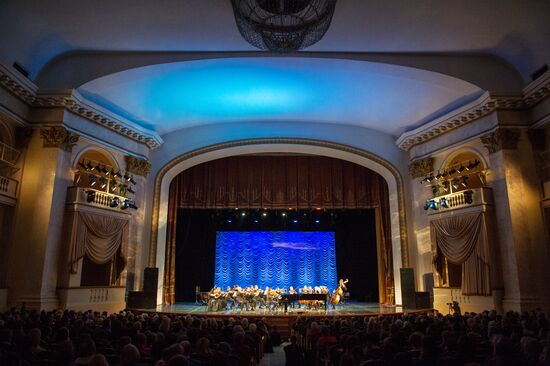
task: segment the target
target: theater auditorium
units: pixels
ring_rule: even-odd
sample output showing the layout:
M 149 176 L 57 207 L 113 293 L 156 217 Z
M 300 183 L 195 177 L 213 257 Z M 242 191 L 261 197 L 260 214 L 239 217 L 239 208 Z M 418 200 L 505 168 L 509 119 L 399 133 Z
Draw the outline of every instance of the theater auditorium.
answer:
M 542 0 L 431 1 L 309 0 L 189 0 L 135 1 L 3 0 L 0 11 L 0 365 L 506 365 L 550 365 L 550 2 Z

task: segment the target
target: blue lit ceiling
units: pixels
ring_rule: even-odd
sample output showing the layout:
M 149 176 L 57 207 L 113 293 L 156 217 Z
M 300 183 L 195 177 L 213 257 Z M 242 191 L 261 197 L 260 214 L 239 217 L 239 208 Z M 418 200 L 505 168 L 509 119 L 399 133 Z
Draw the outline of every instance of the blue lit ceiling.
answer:
M 472 84 L 440 74 L 404 67 L 359 61 L 309 58 L 274 57 L 270 58 L 239 58 L 192 61 L 157 65 L 128 70 L 96 79 L 81 86 L 78 90 L 84 97 L 142 126 L 156 131 L 162 135 L 178 129 L 200 125 L 250 121 L 255 122 L 332 123 L 362 126 L 394 135 L 428 121 L 443 113 L 467 103 L 479 96 L 482 91 Z

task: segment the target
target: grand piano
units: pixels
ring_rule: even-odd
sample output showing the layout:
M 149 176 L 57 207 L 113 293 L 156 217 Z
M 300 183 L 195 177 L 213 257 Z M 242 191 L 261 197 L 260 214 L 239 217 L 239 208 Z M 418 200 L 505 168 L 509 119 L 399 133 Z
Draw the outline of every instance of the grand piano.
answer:
M 284 311 L 287 312 L 288 306 L 289 304 L 293 304 L 298 301 L 323 301 L 324 303 L 325 310 L 327 310 L 329 299 L 329 294 L 314 294 L 316 293 L 306 294 L 299 293 L 297 294 L 281 294 L 281 301 L 284 305 Z

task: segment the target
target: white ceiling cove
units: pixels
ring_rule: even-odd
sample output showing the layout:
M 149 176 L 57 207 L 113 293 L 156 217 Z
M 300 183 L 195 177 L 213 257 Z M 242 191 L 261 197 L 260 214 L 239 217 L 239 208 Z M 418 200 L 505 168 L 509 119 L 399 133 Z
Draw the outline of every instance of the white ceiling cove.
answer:
M 360 61 L 305 58 L 266 58 L 220 59 L 183 62 L 157 65 L 133 69 L 106 76 L 87 83 L 78 89 L 83 96 L 108 109 L 112 110 L 141 125 L 163 134 L 179 129 L 198 125 L 233 122 L 270 122 L 274 121 L 332 123 L 362 126 L 395 135 L 400 133 L 408 126 L 414 126 L 458 106 L 465 104 L 478 97 L 482 91 L 477 87 L 461 80 L 436 73 L 410 68 Z

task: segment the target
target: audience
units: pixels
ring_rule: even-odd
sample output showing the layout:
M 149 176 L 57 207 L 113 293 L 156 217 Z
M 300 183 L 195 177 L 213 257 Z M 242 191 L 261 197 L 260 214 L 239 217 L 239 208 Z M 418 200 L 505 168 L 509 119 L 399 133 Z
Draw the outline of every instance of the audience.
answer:
M 221 318 L 184 315 L 137 314 L 126 312 L 111 314 L 92 312 L 42 312 L 12 309 L 0 315 L 0 365 L 4 366 L 58 366 L 117 366 L 244 365 L 258 364 L 264 353 L 269 352 L 283 341 L 274 327 L 272 331 L 263 319 Z M 531 366 L 550 365 L 550 334 L 547 316 L 542 310 L 522 313 L 510 312 L 500 316 L 494 312 L 468 313 L 464 315 L 416 314 L 321 318 L 317 317 L 298 318 L 293 325 L 290 343 L 283 343 L 287 365 L 389 365 L 421 366 L 428 365 L 483 365 L 496 366 L 519 365 Z
M 304 365 L 339 365 L 343 366 L 376 365 L 406 365 L 417 366 L 434 365 L 467 366 L 484 365 L 495 366 L 522 365 L 531 366 L 550 365 L 550 337 L 549 326 L 546 314 L 542 310 L 522 313 L 510 312 L 499 316 L 495 312 L 469 313 L 463 315 L 403 314 L 362 317 L 298 318 L 293 327 L 294 332 L 297 336 L 297 343 L 294 349 L 301 346 L 305 349 Z M 295 365 L 294 356 L 287 353 L 287 365 Z

